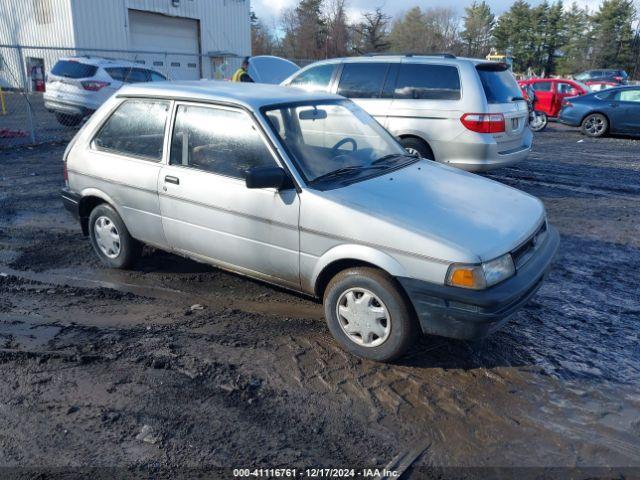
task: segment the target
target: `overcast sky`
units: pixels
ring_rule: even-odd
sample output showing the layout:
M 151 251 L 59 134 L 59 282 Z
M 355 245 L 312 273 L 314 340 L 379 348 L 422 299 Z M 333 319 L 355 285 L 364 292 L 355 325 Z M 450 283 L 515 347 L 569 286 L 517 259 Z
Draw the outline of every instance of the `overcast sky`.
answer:
M 384 11 L 391 15 L 396 15 L 416 5 L 422 8 L 437 7 L 454 7 L 462 17 L 464 11 L 464 7 L 470 4 L 473 0 L 374 0 L 347 0 L 349 7 L 349 16 L 353 19 L 357 18 L 360 12 L 374 9 L 377 6 L 382 6 Z M 297 4 L 299 0 L 250 0 L 252 6 L 259 18 L 269 23 L 278 18 L 282 10 Z M 486 0 L 494 12 L 500 14 L 509 8 L 514 0 Z M 578 0 L 578 3 L 591 9 L 597 8 L 602 0 Z M 529 4 L 536 5 L 543 0 L 529 0 Z M 565 4 L 571 4 L 573 0 L 565 0 Z

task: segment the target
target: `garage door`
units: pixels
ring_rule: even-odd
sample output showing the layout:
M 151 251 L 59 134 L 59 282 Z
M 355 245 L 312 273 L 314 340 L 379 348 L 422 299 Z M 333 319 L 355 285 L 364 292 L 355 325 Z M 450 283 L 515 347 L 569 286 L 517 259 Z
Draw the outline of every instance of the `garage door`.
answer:
M 171 52 L 175 54 L 166 56 L 162 53 L 156 54 L 137 54 L 135 60 L 139 63 L 157 70 L 163 73 L 173 80 L 192 80 L 201 78 L 200 60 L 197 56 L 180 55 L 174 53 L 196 54 L 200 53 L 198 34 L 198 21 L 190 19 L 171 17 L 159 14 L 129 10 L 130 45 L 132 50 L 141 50 L 159 52 Z

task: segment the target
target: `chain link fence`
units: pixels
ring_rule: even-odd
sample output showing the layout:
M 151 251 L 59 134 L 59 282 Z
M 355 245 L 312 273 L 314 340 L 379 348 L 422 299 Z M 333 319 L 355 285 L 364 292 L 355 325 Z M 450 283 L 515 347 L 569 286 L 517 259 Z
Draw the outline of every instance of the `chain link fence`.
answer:
M 137 51 L 55 47 L 12 45 L 0 45 L 0 149 L 47 142 L 69 140 L 88 116 L 123 84 L 148 81 L 209 79 L 229 80 L 243 59 L 226 53 L 203 55 L 154 51 Z M 308 65 L 312 60 L 291 60 L 301 66 Z

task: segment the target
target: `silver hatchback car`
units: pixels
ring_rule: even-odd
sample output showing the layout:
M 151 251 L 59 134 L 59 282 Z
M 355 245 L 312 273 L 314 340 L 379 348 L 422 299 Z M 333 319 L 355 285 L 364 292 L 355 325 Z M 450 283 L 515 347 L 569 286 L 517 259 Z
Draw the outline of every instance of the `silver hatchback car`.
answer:
M 475 59 L 460 58 L 446 54 L 442 55 L 383 55 L 335 59 L 313 63 L 285 80 L 283 85 L 314 91 L 335 93 L 351 99 L 373 116 L 398 139 L 407 150 L 423 157 L 470 171 L 485 171 L 513 164 L 526 158 L 532 146 L 532 134 L 528 126 L 528 109 L 519 87 L 506 64 Z
M 410 156 L 395 139 L 359 106 L 339 96 L 304 92 L 284 87 L 210 82 L 143 84 L 123 88 L 97 111 L 70 143 L 64 156 L 66 186 L 61 193 L 65 205 L 79 220 L 97 255 L 109 268 L 131 267 L 143 243 L 323 299 L 328 327 L 342 347 L 359 356 L 382 361 L 398 358 L 421 332 L 466 339 L 484 336 L 498 328 L 537 291 L 559 245 L 557 231 L 547 224 L 543 203 L 530 195 L 472 174 Z

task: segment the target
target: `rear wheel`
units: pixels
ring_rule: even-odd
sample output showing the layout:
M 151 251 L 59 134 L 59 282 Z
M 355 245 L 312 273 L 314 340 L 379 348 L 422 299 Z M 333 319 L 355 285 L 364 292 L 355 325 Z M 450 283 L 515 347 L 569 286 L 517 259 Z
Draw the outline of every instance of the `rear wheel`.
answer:
M 325 316 L 330 330 L 334 337 L 345 350 L 360 357 L 378 361 L 391 361 L 403 355 L 417 337 L 418 330 L 412 309 L 392 278 L 382 271 L 372 268 L 358 267 L 345 270 L 337 274 L 330 282 L 325 292 L 324 299 Z
M 82 116 L 59 113 L 55 113 L 56 120 L 62 125 L 67 126 L 76 126 L 80 124 L 82 120 Z
M 589 115 L 583 120 L 581 128 L 582 133 L 587 136 L 596 138 L 604 135 L 608 131 L 609 127 L 609 122 L 606 116 L 597 113 Z
M 142 249 L 142 245 L 130 235 L 124 223 L 116 211 L 110 206 L 106 204 L 100 204 L 92 210 L 89 219 L 89 232 L 91 243 L 96 253 L 102 262 L 107 266 L 111 268 L 125 269 L 131 267 L 139 257 Z
M 420 139 L 415 137 L 407 137 L 400 140 L 401 145 L 405 148 L 406 151 L 413 155 L 415 155 L 425 159 L 431 160 L 435 160 L 435 157 L 431 149 L 427 143 Z
M 535 110 L 530 112 L 529 121 L 529 125 L 531 130 L 535 132 L 541 131 L 545 129 L 548 123 L 548 118 L 545 112 Z

